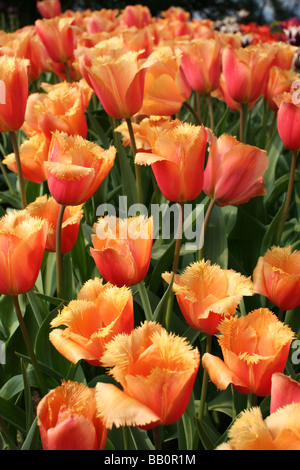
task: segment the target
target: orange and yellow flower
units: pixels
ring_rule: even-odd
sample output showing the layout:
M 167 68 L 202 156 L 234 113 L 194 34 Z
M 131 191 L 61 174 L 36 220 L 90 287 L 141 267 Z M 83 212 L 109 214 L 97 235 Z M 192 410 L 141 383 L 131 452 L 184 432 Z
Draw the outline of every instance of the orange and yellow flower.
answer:
M 234 316 L 223 320 L 219 326 L 220 335 L 218 339 L 223 355 L 223 359 L 205 352 L 202 362 L 212 381 L 218 389 L 225 390 L 230 383 L 239 392 L 245 394 L 255 394 L 259 396 L 268 396 L 271 392 L 271 379 L 273 374 L 277 372 L 283 372 L 288 357 L 290 346 L 295 335 L 290 328 L 278 320 L 277 316 L 267 308 L 259 308 L 242 317 Z
M 140 110 L 143 102 L 144 86 L 147 67 L 147 62 L 139 58 L 139 51 L 121 51 L 117 56 L 109 54 L 96 56 L 91 59 L 91 66 L 84 65 L 88 76 L 88 83 L 91 85 L 108 115 L 114 118 L 130 118 Z
M 170 122 L 170 125 L 165 127 L 163 132 L 159 127 L 160 132 L 153 132 L 153 128 L 149 129 L 151 134 L 149 138 L 151 145 L 151 152 L 147 153 L 141 152 L 136 153 L 135 163 L 141 165 L 151 165 L 153 171 L 157 182 L 160 189 L 165 198 L 171 201 L 180 202 L 194 200 L 201 192 L 203 185 L 204 163 L 207 140 L 207 133 L 204 126 L 197 126 L 184 122 L 178 121 L 174 122 Z
M 93 246 L 90 250 L 93 258 L 102 277 L 113 284 L 120 287 L 124 285 L 129 286 L 135 285 L 141 282 L 147 274 L 150 264 L 153 241 L 153 221 L 152 217 L 146 219 L 143 215 L 124 219 L 119 219 L 113 216 L 107 216 L 99 219 L 93 228 L 95 233 L 91 236 Z
M 26 59 L 18 58 L 4 55 L 0 57 L 0 132 L 9 132 L 19 130 L 24 123 L 28 92 L 28 71 L 29 61 Z
M 263 93 L 265 83 L 267 79 L 274 55 L 271 47 L 266 44 L 260 45 L 251 45 L 245 48 L 232 48 L 228 47 L 223 50 L 222 55 L 222 69 L 228 91 L 232 98 L 239 103 L 250 103 L 255 101 Z
M 254 407 L 241 413 L 228 432 L 228 441 L 218 446 L 216 450 L 300 450 L 300 428 L 299 424 L 300 420 L 300 403 L 292 403 L 276 411 L 264 419 L 260 407 Z
M 189 97 L 191 93 L 191 89 L 180 66 L 180 54 L 175 53 L 170 46 L 160 46 L 151 53 L 148 58 L 149 64 L 145 78 L 145 85 L 142 106 L 139 114 L 163 116 L 170 116 L 176 114 L 181 108 L 183 104 Z
M 131 291 L 125 287 L 119 288 L 109 283 L 103 284 L 102 279 L 96 278 L 86 282 L 81 289 L 76 300 L 71 301 L 51 322 L 51 327 L 54 328 L 50 333 L 49 338 L 54 347 L 65 357 L 71 362 L 75 364 L 80 360 L 84 360 L 93 365 L 98 366 L 102 366 L 102 357 L 107 343 L 112 340 L 114 336 L 120 333 L 130 333 L 134 327 L 133 302 Z
M 37 423 L 39 428 L 42 444 L 44 450 L 104 450 L 107 440 L 107 429 L 100 418 L 98 417 L 95 396 L 95 389 L 80 383 L 69 381 L 63 381 L 61 385 L 51 391 L 45 396 L 40 401 L 37 408 Z
M 51 86 L 45 86 L 47 93 L 33 93 L 28 98 L 26 109 L 25 120 L 22 128 L 26 135 L 30 137 L 37 133 L 44 133 L 48 139 L 51 139 L 52 132 L 59 131 L 64 132 L 70 135 L 79 135 L 86 139 L 88 129 L 85 114 L 85 104 L 82 90 L 79 85 L 76 86 L 67 82 L 62 82 Z
M 61 63 L 67 63 L 67 61 L 73 57 L 76 38 L 73 24 L 74 20 L 72 17 L 62 16 L 56 16 L 56 17 L 47 19 L 45 18 L 36 20 L 35 25 L 36 31 L 44 45 L 50 57 L 54 62 Z
M 140 326 L 136 328 L 129 334 L 118 335 L 107 345 L 106 350 L 102 358 L 103 365 L 110 368 L 109 372 L 118 383 L 122 386 L 123 390 L 112 384 L 98 382 L 96 389 L 96 396 L 99 415 L 108 428 L 123 426 L 137 426 L 146 429 L 150 429 L 159 425 L 167 425 L 176 422 L 183 414 L 189 401 L 197 372 L 199 367 L 200 357 L 198 350 L 193 348 L 182 337 L 169 334 L 160 324 L 153 322 L 145 322 Z
M 221 41 L 218 37 L 217 39 L 206 39 L 208 40 L 197 39 L 190 42 L 179 47 L 182 55 L 181 62 L 181 67 L 191 88 L 198 93 L 206 94 L 210 93 L 218 87 L 221 73 Z
M 31 217 L 25 209 L 21 211 L 13 211 L 3 216 L 0 220 L 0 270 L 1 274 L 0 281 L 0 293 L 6 295 L 16 295 L 28 292 L 33 288 L 39 273 L 44 254 L 47 234 L 47 225 L 43 220 Z
M 42 17 L 48 19 L 52 18 L 61 14 L 61 7 L 60 0 L 38 0 L 36 3 L 37 8 Z
M 44 167 L 44 162 L 48 160 L 48 153 L 50 144 L 50 140 L 42 133 L 36 133 L 30 138 L 22 142 L 19 148 L 19 151 L 23 177 L 29 181 L 39 184 L 46 180 L 46 175 Z M 17 173 L 17 166 L 14 152 L 4 157 L 3 162 L 9 169 L 15 173 Z
M 287 247 L 273 246 L 264 255 L 260 257 L 253 272 L 253 281 L 256 292 L 266 297 L 275 305 L 284 310 L 289 310 L 295 308 L 300 305 L 300 252 L 296 250 L 292 252 L 292 246 Z
M 239 142 L 235 137 L 228 134 L 222 134 L 218 139 L 215 135 L 211 135 L 209 149 L 209 154 L 204 173 L 203 191 L 219 206 L 244 204 L 254 197 L 265 194 L 264 181 L 263 176 L 268 166 L 268 159 L 266 151 L 262 150 L 257 147 Z
M 49 190 L 51 194 L 58 203 L 64 205 L 79 205 L 84 203 L 93 195 L 105 178 L 113 166 L 116 153 L 116 149 L 112 146 L 106 150 L 94 143 L 86 140 L 77 135 L 72 136 L 59 132 L 53 132 L 50 145 L 48 161 L 44 163 L 47 176 Z
M 194 263 L 187 267 L 183 273 L 175 275 L 172 287 L 184 318 L 191 327 L 197 330 L 203 331 L 210 336 L 218 333 L 218 326 L 222 320 L 235 314 L 239 304 L 243 296 L 251 296 L 254 292 L 251 280 L 232 270 L 227 269 L 223 270 L 219 265 L 211 265 L 210 260 L 206 261 L 202 260 Z M 164 273 L 162 276 L 167 283 L 171 283 L 172 273 Z
M 47 233 L 47 238 L 45 250 L 51 252 L 56 252 L 56 229 L 60 206 L 53 197 L 47 197 L 47 195 L 43 195 L 27 206 L 26 209 L 32 217 L 40 218 L 46 221 L 48 230 Z M 80 224 L 83 214 L 82 205 L 77 206 L 67 206 L 64 211 L 62 223 L 61 236 L 61 252 L 64 253 L 70 252 L 73 248 L 77 239 Z

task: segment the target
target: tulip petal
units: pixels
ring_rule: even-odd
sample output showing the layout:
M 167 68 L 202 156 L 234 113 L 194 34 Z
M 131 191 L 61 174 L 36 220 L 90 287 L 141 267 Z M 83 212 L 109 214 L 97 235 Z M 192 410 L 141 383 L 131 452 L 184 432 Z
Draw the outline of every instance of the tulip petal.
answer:
M 160 418 L 149 408 L 119 389 L 115 386 L 111 384 L 101 383 L 97 383 L 96 388 L 96 397 L 98 414 L 104 422 L 107 428 L 111 429 L 114 424 L 116 427 L 125 426 L 145 426 L 150 424 L 159 423 Z
M 91 421 L 83 416 L 74 414 L 70 416 L 53 428 L 48 430 L 48 444 L 49 450 L 91 450 L 95 449 L 97 440 L 95 429 Z
M 227 366 L 220 358 L 209 353 L 205 353 L 202 359 L 202 363 L 204 368 L 208 373 L 212 381 L 216 386 L 220 390 L 226 390 L 230 383 L 237 387 L 241 390 L 247 390 L 247 385 L 231 370 Z
M 274 413 L 277 409 L 291 403 L 300 403 L 300 383 L 292 379 L 292 378 L 281 373 L 276 373 L 272 375 L 271 398 L 270 413 Z

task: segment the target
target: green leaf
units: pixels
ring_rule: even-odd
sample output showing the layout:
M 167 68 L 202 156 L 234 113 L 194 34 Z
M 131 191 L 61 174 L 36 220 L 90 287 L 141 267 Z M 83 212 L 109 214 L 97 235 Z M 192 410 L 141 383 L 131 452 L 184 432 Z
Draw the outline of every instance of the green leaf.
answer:
M 218 441 L 220 437 L 220 434 L 211 426 L 203 419 L 199 420 L 200 419 L 196 419 L 196 428 L 203 446 L 205 450 L 214 450 Z
M 26 415 L 23 409 L 0 396 L 0 415 L 3 419 L 11 424 L 21 431 L 26 433 Z
M 37 418 L 35 418 L 32 423 L 30 428 L 22 445 L 21 450 L 35 450 L 38 448 L 39 436 L 39 429 L 37 425 Z

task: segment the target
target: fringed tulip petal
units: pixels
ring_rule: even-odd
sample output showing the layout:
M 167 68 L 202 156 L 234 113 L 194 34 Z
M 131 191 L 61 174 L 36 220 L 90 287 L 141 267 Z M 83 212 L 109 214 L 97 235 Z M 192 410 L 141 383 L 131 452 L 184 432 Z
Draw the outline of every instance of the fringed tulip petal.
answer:
M 96 394 L 98 414 L 104 422 L 107 428 L 111 429 L 114 424 L 116 427 L 125 426 L 135 426 L 144 427 L 150 425 L 154 425 L 158 424 L 160 419 L 152 409 L 141 403 L 136 399 L 130 396 L 126 393 L 122 391 L 112 384 L 98 383 L 96 386 Z

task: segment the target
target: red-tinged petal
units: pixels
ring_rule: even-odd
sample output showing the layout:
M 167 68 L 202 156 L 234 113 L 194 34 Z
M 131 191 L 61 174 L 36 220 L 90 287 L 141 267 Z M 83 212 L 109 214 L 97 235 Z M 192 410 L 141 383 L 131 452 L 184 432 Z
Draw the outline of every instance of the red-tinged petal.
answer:
M 281 373 L 276 373 L 272 375 L 271 398 L 270 409 L 270 413 L 274 413 L 278 408 L 281 408 L 291 403 L 300 403 L 300 383 L 288 376 Z
M 47 433 L 48 446 L 49 450 L 96 450 L 97 440 L 95 429 L 90 420 L 87 419 L 80 415 L 70 415 L 69 417 L 53 428 L 49 429 Z
M 96 397 L 98 414 L 104 422 L 107 428 L 111 429 L 114 424 L 116 427 L 125 426 L 144 426 L 159 424 L 160 418 L 149 408 L 135 399 L 129 396 L 112 384 L 101 383 L 97 383 L 96 388 Z
M 97 267 L 104 279 L 119 287 L 126 285 L 130 285 L 135 278 L 136 272 L 136 266 L 129 249 L 127 252 L 119 249 L 109 247 L 101 250 L 91 248 L 90 251 Z

